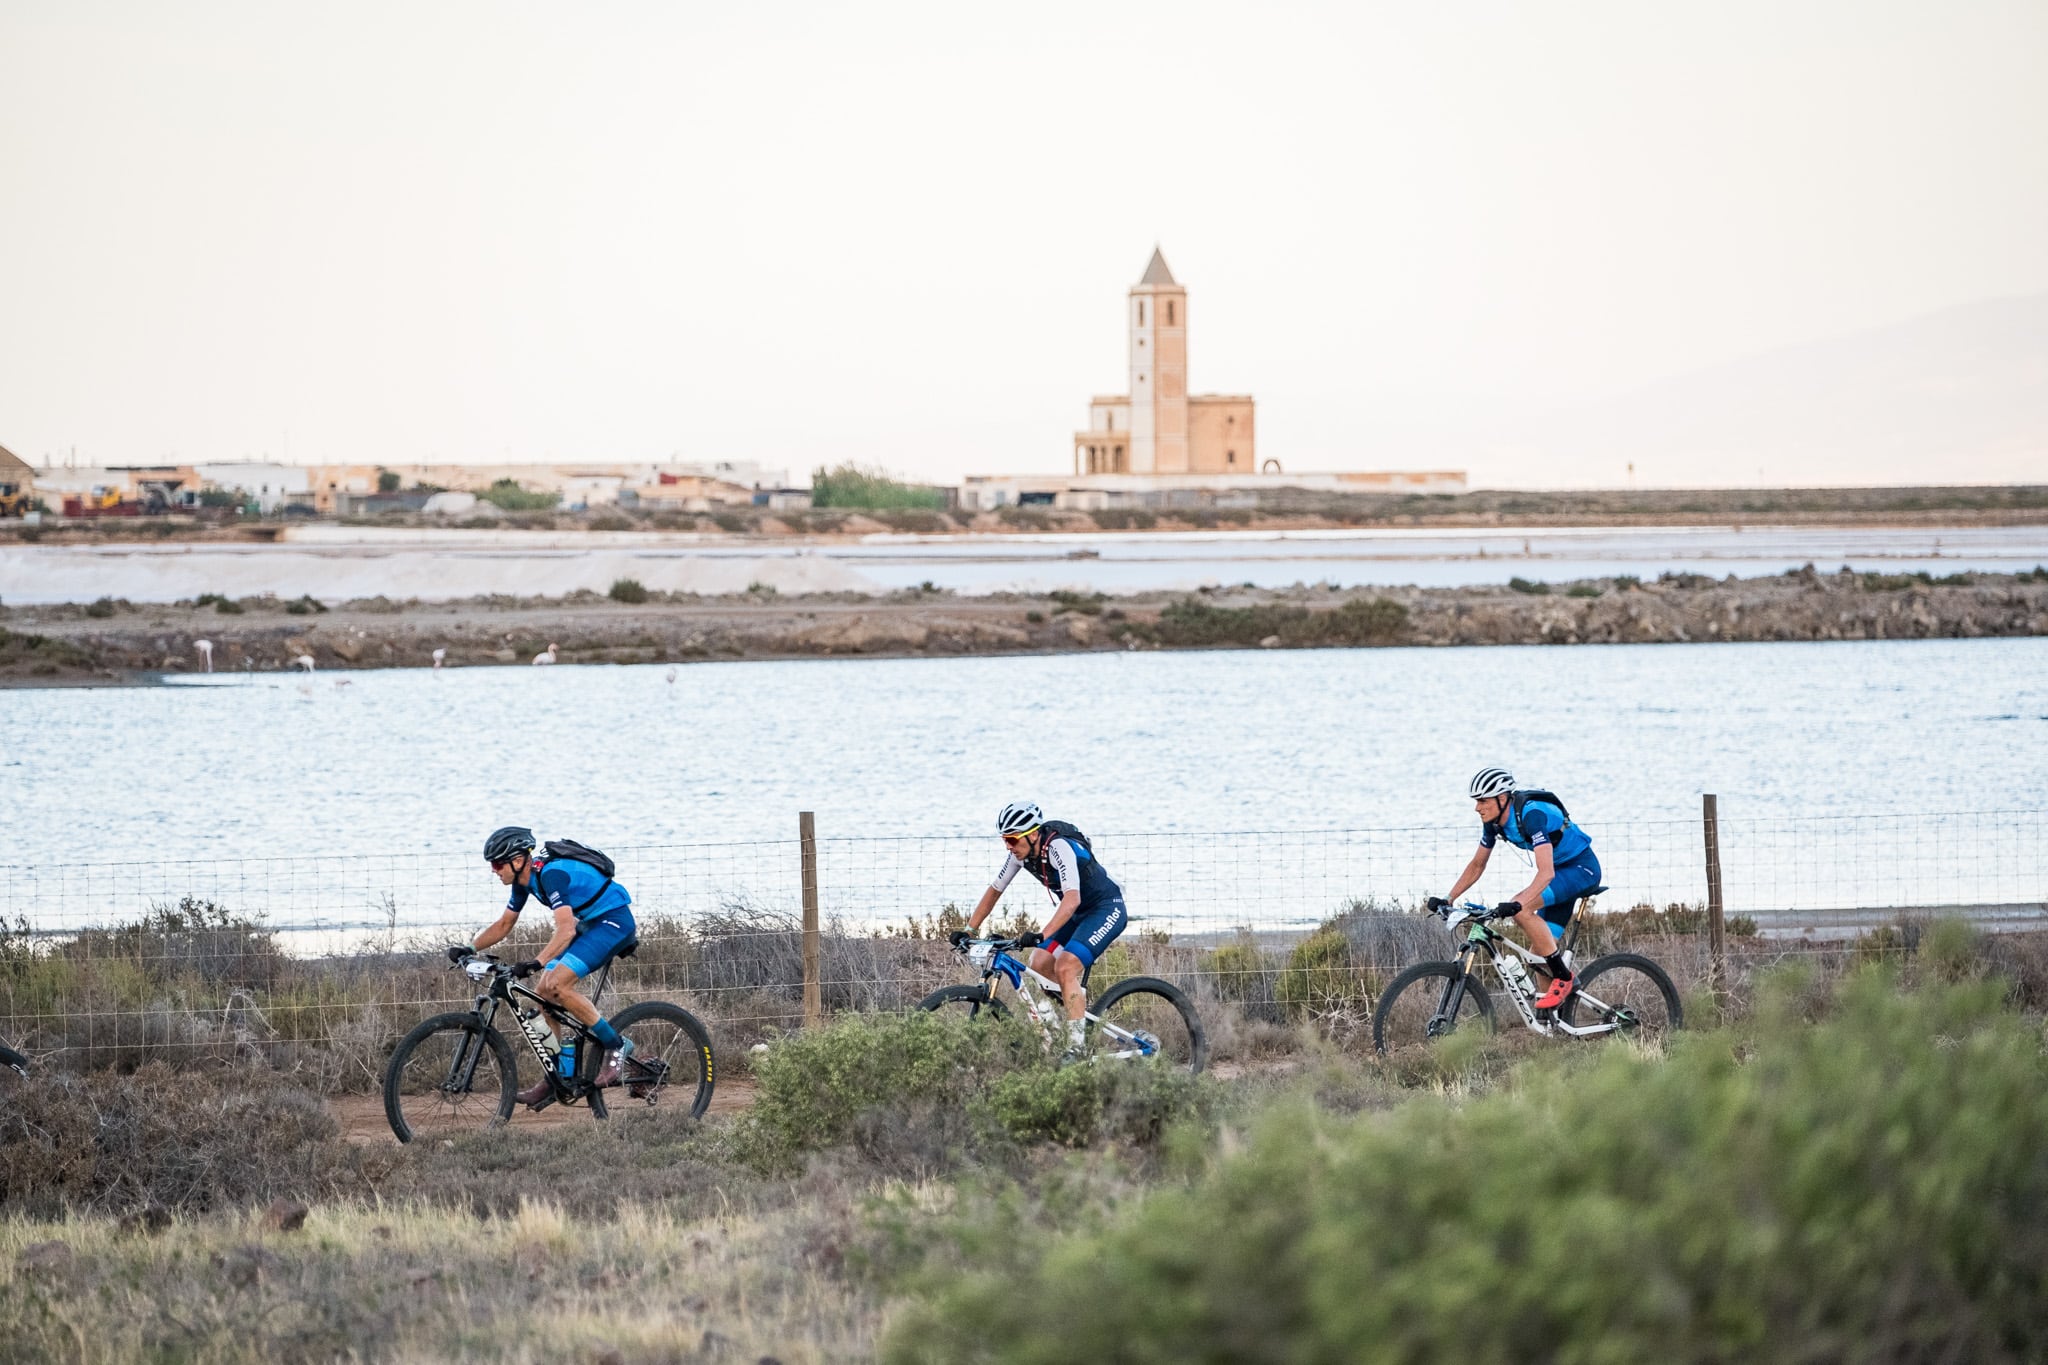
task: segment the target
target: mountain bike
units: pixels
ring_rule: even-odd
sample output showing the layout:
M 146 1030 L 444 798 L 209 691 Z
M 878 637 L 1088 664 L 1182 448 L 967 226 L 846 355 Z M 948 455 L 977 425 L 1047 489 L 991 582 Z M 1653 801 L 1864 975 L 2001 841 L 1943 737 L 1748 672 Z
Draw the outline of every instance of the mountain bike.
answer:
M 0 1045 L 0 1071 L 10 1072 L 24 1079 L 29 1076 L 29 1061 L 24 1055 L 5 1045 Z
M 1187 997 L 1170 983 L 1151 977 L 1129 977 L 1109 987 L 1085 1014 L 1084 1046 L 1090 1061 L 1157 1061 L 1195 1074 L 1207 1064 L 1208 1044 L 1199 1017 Z M 1049 1050 L 1063 1050 L 1067 1040 L 1062 988 L 1010 954 L 1024 944 L 1017 938 L 969 940 L 957 949 L 982 973 L 979 984 L 945 986 L 925 998 L 917 1007 L 924 1012 L 963 1011 L 972 1019 L 985 1011 L 996 1018 L 1007 1016 L 1008 1008 L 996 993 L 998 980 L 1006 981 L 1045 1036 Z
M 1653 1038 L 1682 1026 L 1682 1008 L 1676 989 L 1665 971 L 1650 959 L 1633 953 L 1609 953 L 1578 969 L 1570 954 L 1582 916 L 1602 887 L 1582 898 L 1562 945 L 1579 985 L 1554 1012 L 1536 1010 L 1537 989 L 1527 967 L 1543 967 L 1543 958 L 1502 935 L 1492 924 L 1503 917 L 1488 907 L 1471 903 L 1434 910 L 1454 935 L 1463 934 L 1455 960 L 1417 963 L 1396 976 L 1382 994 L 1373 1015 L 1373 1045 L 1383 1054 L 1400 1047 L 1432 1041 L 1468 1024 L 1490 1031 L 1496 1028 L 1492 999 L 1478 972 L 1489 963 L 1528 1028 L 1540 1034 L 1580 1038 L 1619 1034 Z
M 607 1050 L 572 1016 L 517 981 L 537 969 L 535 964 L 511 965 L 487 955 L 472 955 L 454 967 L 482 987 L 469 1011 L 438 1014 L 420 1023 L 396 1047 L 384 1075 L 383 1094 L 386 1116 L 399 1141 L 450 1136 L 499 1125 L 511 1119 L 517 1100 L 517 1066 L 513 1045 L 495 1023 L 499 1009 L 510 1008 L 518 1024 L 516 1035 L 525 1042 L 550 1084 L 549 1093 L 530 1108 L 583 1105 L 600 1121 L 622 1097 L 654 1107 L 687 1105 L 690 1116 L 701 1117 L 710 1103 L 714 1085 L 713 1050 L 707 1030 L 691 1013 L 669 1002 L 645 1001 L 624 1009 L 611 1022 L 620 1035 L 633 1041 L 634 1050 L 615 1071 L 601 1061 Z M 563 1076 L 549 1045 L 557 1037 L 576 1048 L 573 1074 Z M 589 996 L 594 1003 L 607 986 L 612 963 L 605 963 Z M 630 957 L 639 944 L 632 938 L 613 956 Z

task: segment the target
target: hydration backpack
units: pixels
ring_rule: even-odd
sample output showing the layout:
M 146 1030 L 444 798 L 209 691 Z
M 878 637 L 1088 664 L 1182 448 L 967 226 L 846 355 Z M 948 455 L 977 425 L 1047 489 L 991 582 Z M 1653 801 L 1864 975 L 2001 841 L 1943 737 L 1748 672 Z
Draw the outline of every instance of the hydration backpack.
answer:
M 578 862 L 594 868 L 603 876 L 604 882 L 593 895 L 582 904 L 574 907 L 572 913 L 579 915 L 596 902 L 613 883 L 615 864 L 607 855 L 572 840 L 547 840 L 542 848 L 547 859 Z
M 1517 833 L 1524 833 L 1523 814 L 1527 802 L 1534 800 L 1553 805 L 1560 811 L 1564 821 L 1564 827 L 1570 827 L 1573 823 L 1568 811 L 1561 799 L 1551 792 L 1540 789 L 1510 792 L 1511 810 Z

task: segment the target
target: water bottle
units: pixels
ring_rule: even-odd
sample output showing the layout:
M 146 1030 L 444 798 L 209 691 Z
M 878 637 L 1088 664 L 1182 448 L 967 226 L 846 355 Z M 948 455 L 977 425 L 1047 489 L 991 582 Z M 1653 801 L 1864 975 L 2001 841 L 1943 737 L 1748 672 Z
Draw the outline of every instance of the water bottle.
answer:
M 521 1015 L 521 1027 L 539 1050 L 544 1053 L 558 1046 L 552 1031 L 548 1026 L 544 1018 L 537 1012 Z
M 574 1078 L 576 1071 L 577 1043 L 572 1039 L 565 1039 L 560 1043 L 558 1073 L 565 1079 Z
M 1511 986 L 1525 990 L 1529 989 L 1529 979 L 1527 970 L 1521 959 L 1510 951 L 1503 951 L 1498 957 L 1498 966 L 1504 982 Z

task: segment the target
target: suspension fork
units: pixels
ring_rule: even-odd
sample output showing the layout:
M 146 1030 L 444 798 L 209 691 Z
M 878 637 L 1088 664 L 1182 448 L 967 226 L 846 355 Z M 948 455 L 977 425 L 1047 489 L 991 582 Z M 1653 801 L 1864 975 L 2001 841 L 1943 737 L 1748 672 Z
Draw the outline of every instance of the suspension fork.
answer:
M 1467 942 L 1460 947 L 1455 960 L 1457 971 L 1446 984 L 1440 997 L 1437 1013 L 1430 1020 L 1432 1029 L 1438 1028 L 1456 1019 L 1471 978 L 1470 956 L 1473 950 L 1471 943 Z
M 448 1093 L 459 1095 L 468 1093 L 472 1085 L 476 1069 L 487 1046 L 486 1036 L 495 1018 L 496 1003 L 489 995 L 479 995 L 473 1004 L 472 1012 L 482 1026 L 480 1030 L 466 1034 L 451 1064 L 447 1087 Z

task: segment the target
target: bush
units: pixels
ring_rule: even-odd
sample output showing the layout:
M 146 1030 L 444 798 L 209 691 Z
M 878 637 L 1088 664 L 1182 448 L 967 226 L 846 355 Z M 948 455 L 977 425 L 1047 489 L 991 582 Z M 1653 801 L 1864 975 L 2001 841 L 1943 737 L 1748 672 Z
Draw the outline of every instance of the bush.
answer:
M 86 668 L 93 666 L 93 657 L 82 648 L 71 641 L 24 632 L 11 631 L 0 626 L 0 668 L 21 667 L 31 674 L 44 675 L 54 674 L 65 668 Z
M 1579 598 L 1584 599 L 1599 598 L 1602 594 L 1601 589 L 1590 584 L 1573 584 L 1567 589 L 1565 595 L 1570 598 Z
M 1598 1049 L 1580 1066 L 1544 1061 L 1524 1084 L 1451 1106 L 1427 1096 L 1388 1114 L 1332 1119 L 1301 1103 L 1273 1112 L 1185 1183 L 1109 1210 L 1098 1227 L 1055 1238 L 994 1238 L 958 1225 L 914 1306 L 892 1322 L 881 1357 L 894 1365 L 942 1361 L 1516 1359 L 1531 1352 L 1556 1360 L 1897 1359 L 2034 1359 L 2048 1350 L 2048 1066 L 2035 1024 L 1998 1008 L 1995 988 L 1940 987 L 1902 996 L 1883 973 L 1864 973 L 1846 987 L 1826 1021 L 1805 1026 L 1770 1001 L 1754 1026 L 1679 1038 L 1663 1060 L 1626 1047 Z
M 1276 999 L 1294 1017 L 1320 1017 L 1336 1013 L 1366 1011 L 1378 985 L 1357 969 L 1354 962 L 1350 940 L 1341 929 L 1328 925 L 1295 945 L 1276 983 Z
M 1173 1121 L 1205 1116 L 1214 1109 L 1214 1092 L 1196 1076 L 1158 1066 L 1083 1065 L 1048 1071 L 1043 1066 L 999 1076 L 979 1103 L 1008 1137 L 1020 1143 L 1042 1142 L 1077 1147 L 1108 1141 L 1138 1146 L 1155 1145 Z
M 628 604 L 640 604 L 648 601 L 649 595 L 648 590 L 638 580 L 630 578 L 622 578 L 614 581 L 608 591 L 608 596 L 613 600 Z
M 28 1083 L 10 1079 L 0 1113 L 0 1209 L 17 1216 L 52 1217 L 72 1208 L 117 1212 L 151 1207 L 200 1212 L 262 1202 L 280 1194 L 320 1195 L 351 1181 L 352 1155 L 319 1097 L 260 1077 L 227 1089 L 160 1062 L 122 1078 L 41 1071 Z
M 819 509 L 840 508 L 871 510 L 943 509 L 946 495 L 940 488 L 909 484 L 892 478 L 881 470 L 865 468 L 851 463 L 843 463 L 831 469 L 820 468 L 814 471 L 812 486 L 812 506 Z
M 1391 643 L 1405 635 L 1409 617 L 1405 606 L 1385 598 L 1351 598 L 1333 610 L 1317 611 L 1298 606 L 1266 604 L 1235 608 L 1218 607 L 1191 597 L 1171 604 L 1162 611 L 1157 625 L 1143 632 L 1163 644 L 1179 647 L 1214 646 L 1251 647 L 1276 636 L 1281 644 L 1293 646 L 1351 646 Z
M 1134 509 L 1104 509 L 1093 512 L 1092 517 L 1099 529 L 1111 531 L 1120 531 L 1134 529 L 1152 529 L 1157 523 L 1157 516 L 1148 510 Z
M 286 602 L 284 608 L 287 614 L 298 616 L 326 613 L 328 609 L 323 603 L 309 595 L 302 595 L 300 598 Z
M 115 600 L 108 596 L 102 596 L 86 606 L 83 613 L 87 617 L 97 619 L 105 619 L 113 617 L 117 610 Z
M 1508 586 L 1513 592 L 1532 595 L 1548 595 L 1551 591 L 1550 585 L 1544 582 L 1527 580 L 1516 575 L 1509 580 Z
M 552 510 L 560 504 L 559 494 L 527 490 L 513 478 L 500 478 L 488 488 L 477 494 L 478 498 L 508 512 Z
M 212 605 L 218 614 L 242 614 L 244 610 L 240 603 L 221 594 L 207 593 L 199 596 L 194 603 L 196 609 Z

